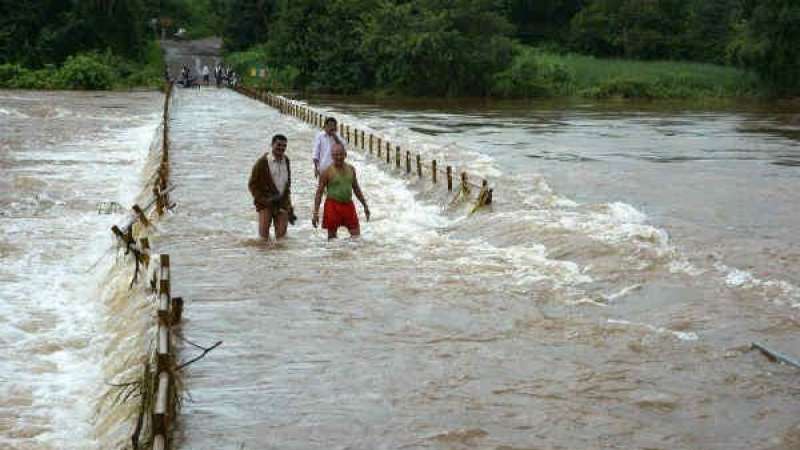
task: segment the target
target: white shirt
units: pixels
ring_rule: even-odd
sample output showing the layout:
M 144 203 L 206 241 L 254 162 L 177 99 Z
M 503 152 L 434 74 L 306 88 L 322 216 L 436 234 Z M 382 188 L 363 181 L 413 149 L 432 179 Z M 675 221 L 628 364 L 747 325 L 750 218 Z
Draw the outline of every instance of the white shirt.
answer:
M 203 75 L 205 76 L 209 75 L 209 70 L 207 66 L 204 66 L 202 72 Z
M 268 160 L 268 164 L 271 176 L 280 196 L 284 194 L 288 181 L 288 170 L 285 157 L 279 161 L 275 159 L 271 156 Z
M 333 163 L 332 156 L 332 148 L 336 141 L 333 136 L 328 135 L 324 130 L 319 133 L 314 142 L 313 153 L 312 159 L 318 162 L 320 174 Z M 344 145 L 344 140 L 339 137 L 339 141 Z

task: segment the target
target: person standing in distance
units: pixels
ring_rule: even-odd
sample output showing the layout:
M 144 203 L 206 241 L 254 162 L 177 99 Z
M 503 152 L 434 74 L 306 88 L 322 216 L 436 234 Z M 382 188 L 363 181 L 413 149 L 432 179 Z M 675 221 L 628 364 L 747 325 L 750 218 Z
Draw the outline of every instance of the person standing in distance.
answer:
M 287 138 L 281 134 L 277 134 L 272 138 L 271 147 L 271 154 L 266 153 L 259 158 L 253 166 L 248 186 L 253 197 L 259 220 L 259 235 L 268 241 L 271 224 L 274 222 L 276 240 L 285 236 L 289 222 L 294 220 L 290 195 L 291 177 L 290 160 L 285 155 L 287 144 Z
M 332 148 L 335 143 L 339 143 L 344 147 L 342 139 L 336 134 L 337 124 L 336 118 L 329 117 L 325 119 L 323 130 L 317 136 L 314 142 L 312 158 L 314 165 L 314 174 L 315 178 L 319 178 L 320 174 L 326 170 L 333 162 L 332 157 Z
M 360 227 L 355 207 L 351 197 L 353 193 L 362 204 L 367 221 L 370 217 L 370 212 L 356 177 L 356 172 L 353 166 L 344 162 L 346 155 L 343 145 L 337 142 L 333 145 L 332 154 L 333 164 L 323 171 L 319 178 L 318 188 L 316 192 L 313 212 L 312 225 L 316 228 L 319 223 L 319 210 L 323 192 L 326 194 L 322 227 L 327 229 L 329 240 L 337 238 L 338 227 L 345 226 L 352 237 L 358 237 L 360 233 Z

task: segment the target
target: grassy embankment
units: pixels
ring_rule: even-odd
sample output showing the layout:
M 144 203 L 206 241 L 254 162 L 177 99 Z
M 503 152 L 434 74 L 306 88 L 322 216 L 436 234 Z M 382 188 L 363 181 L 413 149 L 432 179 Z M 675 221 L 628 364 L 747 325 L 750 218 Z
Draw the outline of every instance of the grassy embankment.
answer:
M 603 59 L 577 54 L 557 54 L 529 47 L 518 50 L 510 67 L 495 77 L 492 94 L 502 97 L 533 97 L 570 96 L 604 98 L 612 97 L 665 99 L 682 98 L 708 98 L 743 97 L 759 95 L 764 89 L 755 74 L 735 68 L 709 64 L 673 61 L 645 61 L 614 59 Z
M 101 53 L 97 52 L 87 53 L 71 56 L 59 67 L 51 67 L 33 70 L 13 64 L 0 64 L 0 88 L 19 89 L 42 89 L 46 90 L 65 89 L 104 90 L 124 90 L 136 87 L 142 88 L 160 88 L 163 84 L 163 54 L 157 42 L 150 41 L 143 53 L 143 61 L 132 61 L 117 57 L 109 52 Z
M 510 98 L 562 97 L 673 99 L 693 99 L 751 97 L 765 94 L 766 90 L 754 73 L 735 68 L 709 64 L 674 61 L 646 61 L 615 59 L 605 59 L 575 54 L 561 54 L 530 47 L 518 46 L 510 67 L 495 76 L 489 94 L 495 97 Z M 242 52 L 230 53 L 225 58 L 243 77 L 244 83 L 250 86 L 278 89 L 300 88 L 294 84 L 299 72 L 296 68 L 290 67 L 277 68 L 269 67 L 270 76 L 266 79 L 251 76 L 251 68 L 266 67 L 269 57 L 264 47 L 257 46 Z M 376 86 L 374 90 L 380 92 L 382 87 Z

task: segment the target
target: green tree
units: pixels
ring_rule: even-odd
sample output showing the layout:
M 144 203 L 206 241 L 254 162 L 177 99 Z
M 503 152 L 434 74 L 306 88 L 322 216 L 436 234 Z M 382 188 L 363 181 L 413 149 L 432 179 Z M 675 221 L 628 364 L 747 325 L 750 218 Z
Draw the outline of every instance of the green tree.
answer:
M 684 33 L 688 13 L 686 0 L 595 0 L 577 14 L 571 22 L 571 41 L 576 50 L 599 56 L 621 56 L 644 59 L 657 59 L 680 58 L 687 53 L 686 44 L 682 37 Z
M 368 18 L 364 32 L 363 51 L 375 67 L 376 82 L 378 86 L 387 86 L 399 91 L 417 95 L 484 95 L 488 93 L 495 74 L 505 69 L 510 63 L 512 55 L 511 41 L 507 36 L 514 30 L 503 15 L 499 14 L 494 2 L 490 0 L 415 0 L 402 4 L 386 1 Z
M 771 83 L 781 93 L 800 94 L 800 45 L 800 4 L 795 0 L 759 0 L 758 2 L 746 0 L 743 5 L 735 39 L 729 45 L 729 55 L 732 60 L 756 71 L 765 80 Z
M 278 7 L 276 0 L 232 0 L 228 5 L 227 16 L 224 27 L 224 46 L 229 51 L 240 51 L 267 40 L 269 37 L 272 19 Z M 221 8 L 222 4 L 215 4 L 216 8 Z
M 726 48 L 733 37 L 734 28 L 733 21 L 739 5 L 739 0 L 692 0 L 689 5 L 685 39 L 689 58 L 696 61 L 713 62 L 718 64 L 726 62 Z
M 567 36 L 564 32 L 569 26 L 570 21 L 581 9 L 586 0 L 507 0 L 505 7 L 509 20 L 517 29 L 515 36 L 523 42 L 530 43 L 545 41 L 565 43 Z

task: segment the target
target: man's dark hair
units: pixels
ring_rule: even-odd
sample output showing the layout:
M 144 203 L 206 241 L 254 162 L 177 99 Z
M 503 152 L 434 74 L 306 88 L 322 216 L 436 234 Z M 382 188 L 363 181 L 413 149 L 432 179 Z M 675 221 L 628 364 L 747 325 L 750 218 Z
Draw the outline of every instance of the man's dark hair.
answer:
M 330 123 L 337 124 L 337 122 L 335 118 L 333 117 L 327 117 L 325 120 L 324 125 L 326 126 L 330 124 Z
M 281 140 L 282 141 L 288 142 L 287 137 L 281 134 L 277 134 L 273 136 L 272 141 L 271 143 L 273 144 L 277 141 Z

